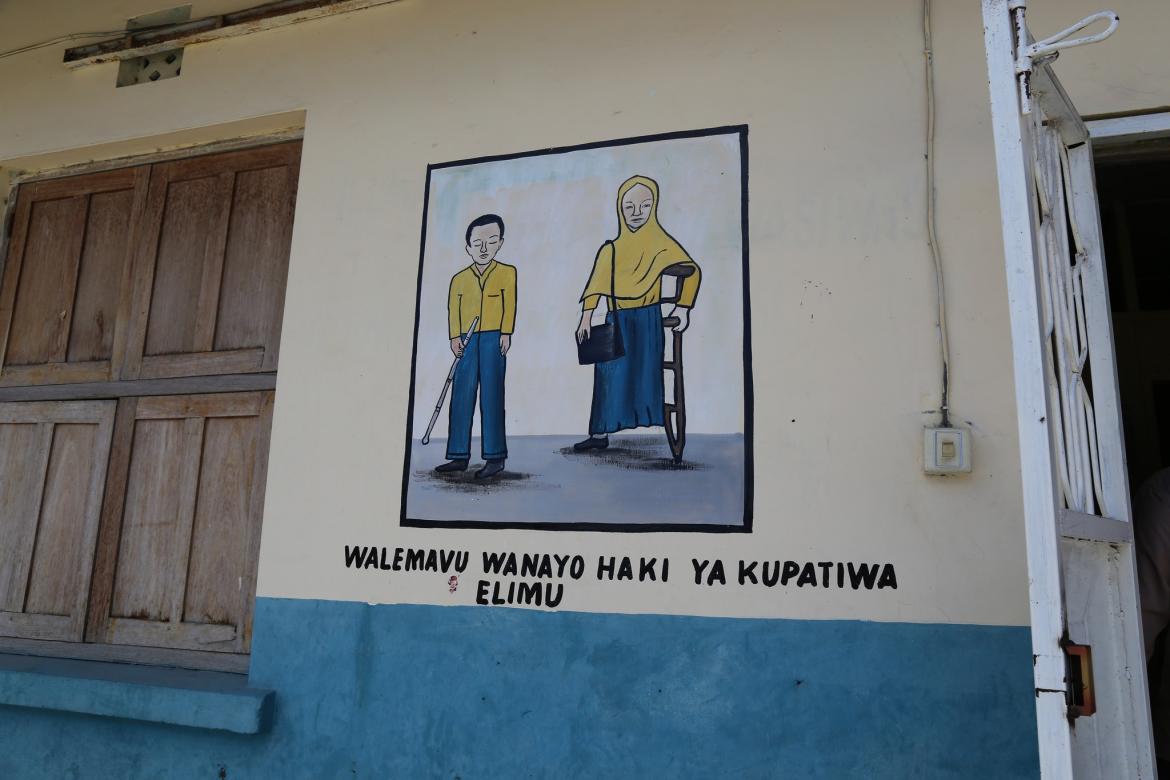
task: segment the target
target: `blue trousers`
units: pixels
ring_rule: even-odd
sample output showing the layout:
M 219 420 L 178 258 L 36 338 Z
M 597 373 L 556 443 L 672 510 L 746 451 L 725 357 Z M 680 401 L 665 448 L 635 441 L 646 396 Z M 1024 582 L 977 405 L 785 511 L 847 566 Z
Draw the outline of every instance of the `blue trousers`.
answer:
M 500 332 L 496 330 L 472 334 L 458 363 L 453 383 L 449 417 L 449 427 L 446 456 L 448 460 L 470 460 L 471 432 L 478 390 L 480 404 L 481 440 L 481 455 L 486 460 L 498 460 L 507 458 L 504 401 L 506 358 L 500 354 Z

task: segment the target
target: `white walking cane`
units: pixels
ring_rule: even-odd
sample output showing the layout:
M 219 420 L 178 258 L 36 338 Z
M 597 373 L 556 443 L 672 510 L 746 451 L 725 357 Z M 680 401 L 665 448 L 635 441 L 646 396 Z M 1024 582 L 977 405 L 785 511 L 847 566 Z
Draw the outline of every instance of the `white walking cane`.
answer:
M 445 382 L 429 423 L 426 432 L 421 441 L 421 445 L 427 445 L 430 440 L 431 433 L 438 419 L 449 389 L 453 381 L 457 366 L 474 332 L 479 320 L 478 316 L 473 319 L 465 338 L 461 342 L 463 348 L 459 356 L 456 356 L 452 363 Z

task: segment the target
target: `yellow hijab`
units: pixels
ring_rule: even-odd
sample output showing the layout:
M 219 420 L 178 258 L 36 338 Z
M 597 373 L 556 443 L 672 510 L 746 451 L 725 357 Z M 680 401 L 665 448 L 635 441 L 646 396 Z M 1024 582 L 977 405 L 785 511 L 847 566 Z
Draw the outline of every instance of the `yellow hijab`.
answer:
M 666 267 L 678 263 L 694 263 L 691 258 L 678 242 L 661 227 L 658 221 L 659 190 L 657 182 L 645 176 L 635 175 L 626 180 L 618 189 L 616 205 L 619 228 L 618 237 L 603 245 L 597 256 L 592 273 L 581 300 L 593 295 L 607 297 L 613 294 L 622 299 L 637 299 L 643 297 L 659 280 L 662 272 Z M 652 193 L 652 204 L 648 220 L 637 230 L 631 230 L 626 223 L 622 211 L 622 200 L 625 194 L 637 184 L 645 185 Z M 607 245 L 612 247 L 614 258 L 612 265 L 605 250 Z M 613 279 L 611 284 L 611 269 L 613 269 Z

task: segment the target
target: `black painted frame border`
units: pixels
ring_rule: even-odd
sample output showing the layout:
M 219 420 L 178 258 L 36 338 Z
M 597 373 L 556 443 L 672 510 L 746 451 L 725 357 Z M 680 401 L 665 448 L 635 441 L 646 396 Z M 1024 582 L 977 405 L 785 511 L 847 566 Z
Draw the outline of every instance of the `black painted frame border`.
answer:
M 536 150 L 435 163 L 427 166 L 424 192 L 407 417 L 399 518 L 400 527 L 461 529 L 478 528 L 554 531 L 592 531 L 636 533 L 657 532 L 752 533 L 754 517 L 754 401 L 752 360 L 749 253 L 748 125 L 742 124 L 647 135 Z M 741 245 L 742 249 L 744 404 L 744 506 L 742 521 L 739 525 L 715 524 L 567 522 L 447 521 L 407 517 L 407 501 L 410 478 L 418 344 L 429 203 L 432 172 L 446 168 L 532 157 L 555 155 L 585 150 L 681 139 L 735 134 L 739 136 L 741 187 Z

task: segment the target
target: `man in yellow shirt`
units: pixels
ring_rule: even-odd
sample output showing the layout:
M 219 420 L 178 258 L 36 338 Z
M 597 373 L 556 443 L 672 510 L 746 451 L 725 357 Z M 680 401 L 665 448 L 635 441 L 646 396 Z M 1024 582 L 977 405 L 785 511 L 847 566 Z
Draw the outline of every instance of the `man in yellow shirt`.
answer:
M 488 479 L 502 473 L 507 455 L 504 399 L 506 359 L 514 329 L 516 305 L 516 267 L 494 260 L 503 243 L 505 228 L 502 218 L 494 214 L 485 214 L 470 222 L 465 235 L 465 250 L 473 262 L 452 277 L 449 289 L 448 310 L 450 349 L 459 358 L 453 382 L 446 456 L 449 461 L 435 468 L 438 473 L 462 472 L 467 468 L 470 458 L 471 431 L 478 390 L 481 416 L 481 452 L 486 464 L 475 473 L 475 479 Z M 468 329 L 478 316 L 476 328 L 468 337 Z

